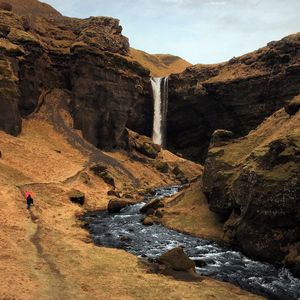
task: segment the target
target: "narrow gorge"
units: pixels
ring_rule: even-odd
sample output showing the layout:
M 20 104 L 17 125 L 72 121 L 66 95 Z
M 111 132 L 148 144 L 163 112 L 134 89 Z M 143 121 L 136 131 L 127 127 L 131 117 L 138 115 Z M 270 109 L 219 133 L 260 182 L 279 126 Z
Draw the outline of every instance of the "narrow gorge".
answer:
M 131 48 L 118 19 L 107 17 L 72 18 L 64 16 L 52 7 L 36 0 L 7 0 L 0 4 L 0 194 L 4 204 L 0 206 L 1 219 L 0 252 L 0 299 L 220 299 L 261 299 L 300 300 L 300 33 L 292 34 L 250 53 L 216 64 L 191 64 L 180 57 L 168 54 L 151 54 Z M 25 208 L 28 194 L 34 197 L 33 206 Z

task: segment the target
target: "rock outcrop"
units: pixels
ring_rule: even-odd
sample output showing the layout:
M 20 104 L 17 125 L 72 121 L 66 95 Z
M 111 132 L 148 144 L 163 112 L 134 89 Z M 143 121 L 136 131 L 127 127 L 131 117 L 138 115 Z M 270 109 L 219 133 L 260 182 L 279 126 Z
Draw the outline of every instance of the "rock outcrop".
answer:
M 179 152 L 194 160 L 204 162 L 211 135 L 217 129 L 225 129 L 233 132 L 236 137 L 245 135 L 260 124 L 265 119 L 300 92 L 300 32 L 287 37 L 277 42 L 271 42 L 267 46 L 256 51 L 237 58 L 232 59 L 226 63 L 211 65 L 196 65 L 188 68 L 183 73 L 171 76 L 169 82 L 169 100 L 167 144 L 169 149 Z
M 127 55 L 129 48 L 128 39 L 121 34 L 122 28 L 116 19 L 105 17 L 92 17 L 83 20 L 63 17 L 54 18 L 44 18 L 36 16 L 33 23 L 29 20 L 10 11 L 0 10 L 0 54 L 1 84 L 0 88 L 1 104 L 0 128 L 11 134 L 17 135 L 21 129 L 21 117 L 25 117 L 36 111 L 43 100 L 43 94 L 54 89 L 60 89 L 69 94 L 71 99 L 69 107 L 74 119 L 74 127 L 81 130 L 85 139 L 98 147 L 105 148 L 128 147 L 128 139 L 126 126 L 139 127 L 140 120 L 146 120 L 150 123 L 141 130 L 149 134 L 152 123 L 148 116 L 153 111 L 150 93 L 149 72 L 138 64 L 129 59 Z
M 261 259 L 278 263 L 284 263 L 292 268 L 296 273 L 300 274 L 300 147 L 300 112 L 293 112 L 291 116 L 282 108 L 266 120 L 255 130 L 250 133 L 246 137 L 224 141 L 220 144 L 211 144 L 205 164 L 203 180 L 205 192 L 208 198 L 210 209 L 223 217 L 225 221 L 224 230 L 228 241 L 238 246 L 247 254 Z

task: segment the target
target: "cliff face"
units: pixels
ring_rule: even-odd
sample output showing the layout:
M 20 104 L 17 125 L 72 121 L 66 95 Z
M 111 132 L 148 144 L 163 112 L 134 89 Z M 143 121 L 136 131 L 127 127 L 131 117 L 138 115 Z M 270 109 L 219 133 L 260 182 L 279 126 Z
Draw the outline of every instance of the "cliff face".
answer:
M 214 133 L 205 164 L 204 175 L 204 190 L 208 197 L 210 209 L 223 216 L 225 220 L 224 231 L 228 240 L 242 249 L 246 254 L 273 262 L 284 263 L 292 268 L 296 273 L 300 274 L 300 245 L 299 240 L 300 230 L 300 112 L 300 99 L 298 95 L 286 109 L 291 115 L 286 113 L 284 109 L 279 110 L 266 120 L 255 130 L 245 137 L 233 140 L 229 131 L 219 130 Z M 288 107 L 294 107 L 293 113 Z
M 175 150 L 194 160 L 204 161 L 209 143 L 210 137 L 214 130 L 219 128 L 231 130 L 237 136 L 243 136 L 260 124 L 265 118 L 281 107 L 294 96 L 300 93 L 300 33 L 287 37 L 277 42 L 271 42 L 267 46 L 247 55 L 232 59 L 226 63 L 214 65 L 197 65 L 187 68 L 185 72 L 170 77 L 169 86 L 168 138 L 168 146 L 171 150 Z
M 1 99 L 1 107 L 0 128 L 11 134 L 17 135 L 21 129 L 21 117 L 25 117 L 38 109 L 46 93 L 54 89 L 61 89 L 72 97 L 69 106 L 73 115 L 75 128 L 81 129 L 84 137 L 96 146 L 107 148 L 125 147 L 128 141 L 126 134 L 126 125 L 132 123 L 132 127 L 138 126 L 140 118 L 147 119 L 152 110 L 152 102 L 149 94 L 148 71 L 144 70 L 139 64 L 131 61 L 126 57 L 129 47 L 128 39 L 121 35 L 122 28 L 118 20 L 105 17 L 93 17 L 82 20 L 63 17 L 52 19 L 36 17 L 33 23 L 29 20 L 12 12 L 0 10 L 0 65 L 2 78 L 0 87 Z M 150 128 L 144 125 L 142 132 Z

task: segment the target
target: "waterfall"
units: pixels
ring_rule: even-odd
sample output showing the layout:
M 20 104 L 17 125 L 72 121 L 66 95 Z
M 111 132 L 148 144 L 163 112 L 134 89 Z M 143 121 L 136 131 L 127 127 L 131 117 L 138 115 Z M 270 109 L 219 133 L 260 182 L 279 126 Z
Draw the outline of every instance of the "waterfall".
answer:
M 151 83 L 153 92 L 154 104 L 154 111 L 153 128 L 153 132 L 152 139 L 154 143 L 165 147 L 166 143 L 167 116 L 168 104 L 168 77 L 159 77 L 157 78 L 151 78 Z

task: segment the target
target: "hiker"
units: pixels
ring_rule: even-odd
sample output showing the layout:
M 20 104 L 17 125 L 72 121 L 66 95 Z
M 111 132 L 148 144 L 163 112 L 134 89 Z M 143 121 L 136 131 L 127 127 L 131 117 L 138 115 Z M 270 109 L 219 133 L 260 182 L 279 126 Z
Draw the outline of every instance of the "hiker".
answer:
M 27 196 L 26 200 L 27 204 L 27 209 L 30 209 L 30 206 L 33 205 L 33 197 L 32 199 L 30 192 Z

